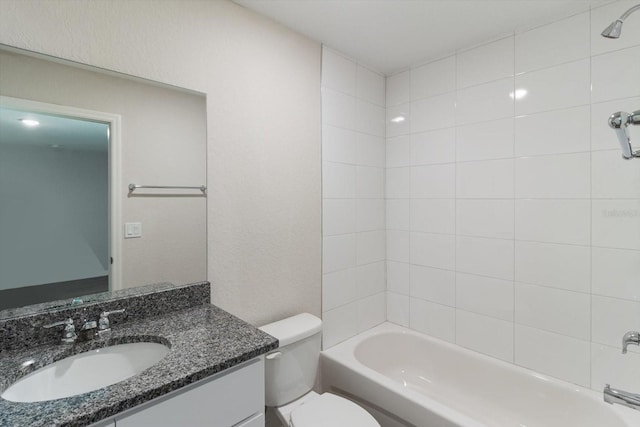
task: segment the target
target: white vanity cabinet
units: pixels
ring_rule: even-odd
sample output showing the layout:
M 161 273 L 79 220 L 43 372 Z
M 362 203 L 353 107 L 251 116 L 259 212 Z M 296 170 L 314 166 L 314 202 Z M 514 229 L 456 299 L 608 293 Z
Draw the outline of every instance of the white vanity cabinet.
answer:
M 115 427 L 180 427 L 184 426 L 195 427 L 264 427 L 264 357 L 261 356 L 162 396 L 151 401 L 118 414 L 111 420 L 106 420 L 94 426 L 113 426 L 108 422 L 115 421 Z

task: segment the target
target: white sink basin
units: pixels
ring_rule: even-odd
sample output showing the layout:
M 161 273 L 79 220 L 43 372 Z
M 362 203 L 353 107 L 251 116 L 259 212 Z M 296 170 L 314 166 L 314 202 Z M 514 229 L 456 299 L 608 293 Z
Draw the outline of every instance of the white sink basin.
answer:
M 45 401 L 73 396 L 96 390 L 117 383 L 140 373 L 162 360 L 171 349 L 163 344 L 144 342 L 110 346 L 78 354 L 61 360 L 41 368 L 22 378 L 7 389 L 0 397 L 7 400 L 17 402 L 32 402 Z

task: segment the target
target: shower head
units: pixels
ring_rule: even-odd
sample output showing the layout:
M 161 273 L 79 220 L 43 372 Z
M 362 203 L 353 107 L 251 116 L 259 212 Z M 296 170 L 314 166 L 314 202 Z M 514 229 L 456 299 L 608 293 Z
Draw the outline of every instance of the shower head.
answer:
M 619 18 L 611 23 L 601 34 L 602 36 L 607 38 L 616 39 L 620 37 L 623 23 L 626 18 L 635 11 L 640 10 L 640 4 L 634 6 L 629 9 Z
M 620 37 L 623 23 L 623 21 L 619 19 L 610 24 L 601 34 L 602 36 L 607 38 L 616 39 Z

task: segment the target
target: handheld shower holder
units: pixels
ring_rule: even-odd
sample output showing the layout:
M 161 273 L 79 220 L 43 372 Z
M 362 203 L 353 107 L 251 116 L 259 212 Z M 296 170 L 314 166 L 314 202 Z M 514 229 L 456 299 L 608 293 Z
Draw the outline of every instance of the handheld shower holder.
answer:
M 628 128 L 631 125 L 640 125 L 640 109 L 631 113 L 619 111 L 611 115 L 608 120 L 609 125 L 615 132 L 623 152 L 622 157 L 625 159 L 630 159 L 636 157 L 640 157 L 640 150 L 633 150 L 631 143 L 631 139 Z

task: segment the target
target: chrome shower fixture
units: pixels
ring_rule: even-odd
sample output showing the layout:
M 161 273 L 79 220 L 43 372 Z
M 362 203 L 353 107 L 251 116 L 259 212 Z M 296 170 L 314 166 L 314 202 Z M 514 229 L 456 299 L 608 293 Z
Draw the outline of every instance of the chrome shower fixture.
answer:
M 630 140 L 631 140 L 628 128 L 629 125 L 640 125 L 640 109 L 630 114 L 625 112 L 620 111 L 615 113 L 610 116 L 608 121 L 609 125 L 615 132 L 622 149 L 624 159 L 630 159 L 634 157 L 640 157 L 640 151 L 633 151 Z
M 640 9 L 640 4 L 639 4 L 632 7 L 622 14 L 621 17 L 611 23 L 601 34 L 602 36 L 607 38 L 616 39 L 620 37 L 623 23 L 626 18 L 634 12 Z

